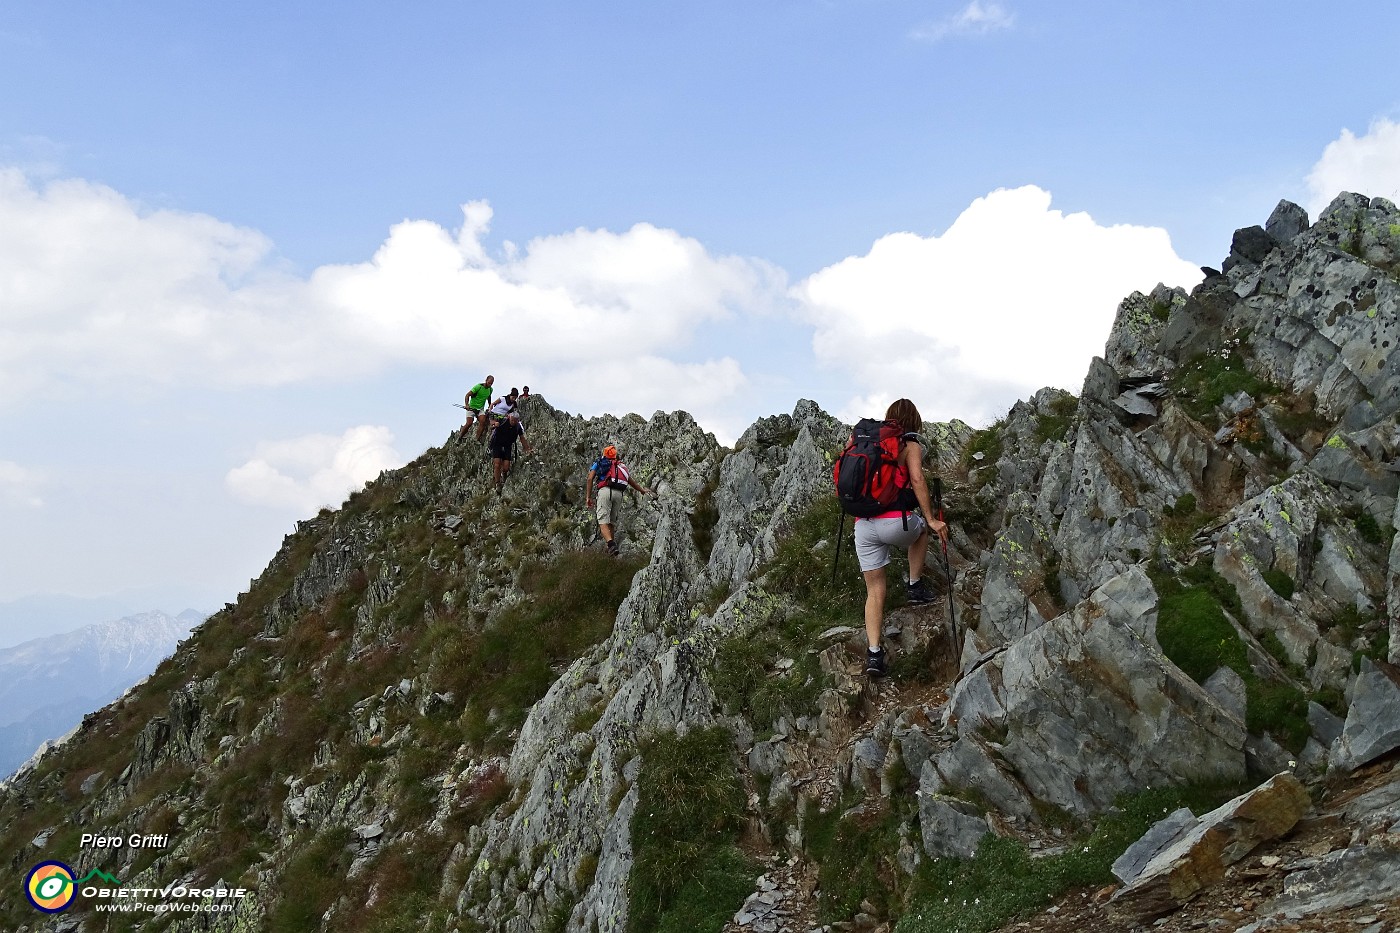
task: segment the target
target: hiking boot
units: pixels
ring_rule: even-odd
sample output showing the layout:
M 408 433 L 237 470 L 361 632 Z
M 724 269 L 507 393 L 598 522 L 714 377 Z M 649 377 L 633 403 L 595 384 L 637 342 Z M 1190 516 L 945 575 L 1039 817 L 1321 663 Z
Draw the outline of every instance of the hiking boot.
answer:
M 619 546 L 615 540 L 606 542 L 606 547 L 609 554 L 614 557 L 619 556 L 620 552 Z
M 877 649 L 868 649 L 866 655 L 865 673 L 872 678 L 879 678 L 887 675 L 887 652 L 882 648 Z
M 937 599 L 937 595 L 929 589 L 925 581 L 921 579 L 913 584 L 906 583 L 906 593 L 907 601 L 912 604 L 923 604 L 932 602 Z

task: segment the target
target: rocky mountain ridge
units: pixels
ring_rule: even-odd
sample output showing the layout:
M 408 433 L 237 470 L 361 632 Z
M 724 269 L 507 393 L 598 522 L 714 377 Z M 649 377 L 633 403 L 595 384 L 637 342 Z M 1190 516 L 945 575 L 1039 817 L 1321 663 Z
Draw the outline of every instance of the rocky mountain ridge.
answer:
M 1266 795 L 1211 809 L 1279 774 L 1325 789 L 1353 772 L 1375 782 L 1371 804 L 1318 889 L 1350 885 L 1345 859 L 1381 866 L 1367 899 L 1394 902 L 1389 770 L 1396 685 L 1396 459 L 1400 452 L 1400 212 L 1386 200 L 1341 195 L 1315 224 L 1285 201 L 1263 227 L 1238 231 L 1225 267 L 1190 293 L 1164 288 L 1127 298 L 1079 396 L 1047 388 L 982 432 L 958 423 L 927 426 L 934 466 L 949 481 L 950 567 L 930 557 L 929 578 L 951 580 L 950 600 L 891 611 L 892 678 L 874 686 L 860 678 L 859 581 L 850 563 L 832 577 L 836 512 L 824 491 L 846 428 L 810 402 L 753 425 L 729 452 L 683 413 L 581 420 L 533 398 L 524 413 L 540 455 L 493 495 L 479 444 L 453 440 L 298 528 L 249 592 L 203 625 L 176 658 L 0 793 L 0 854 L 17 873 L 52 853 L 134 882 L 240 883 L 255 891 L 230 913 L 152 920 L 154 929 L 500 930 L 805 929 L 989 930 L 1051 904 L 1066 890 L 1109 890 L 1095 928 L 1132 930 L 1180 903 L 1114 880 L 1108 869 L 1154 821 L 1169 789 L 1201 818 L 1265 805 Z M 629 502 L 623 562 L 604 558 L 580 501 L 585 464 L 611 440 L 659 497 Z M 78 826 L 169 835 L 168 849 L 92 852 L 76 845 Z M 102 929 L 109 919 L 81 908 L 48 920 L 15 907 L 0 918 L 17 929 Z M 1323 917 L 1340 902 L 1297 897 L 1276 916 Z

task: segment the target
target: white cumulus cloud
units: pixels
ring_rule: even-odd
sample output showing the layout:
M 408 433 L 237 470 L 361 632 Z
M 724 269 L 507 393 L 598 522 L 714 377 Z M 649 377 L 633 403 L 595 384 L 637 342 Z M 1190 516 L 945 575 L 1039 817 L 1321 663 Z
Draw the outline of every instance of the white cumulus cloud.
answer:
M 43 506 L 43 500 L 38 494 L 38 489 L 42 482 L 40 475 L 35 471 L 8 460 L 0 460 L 0 505 L 30 508 L 38 508 Z
M 926 23 L 914 29 L 911 34 L 914 39 L 936 42 L 949 37 L 970 36 L 980 36 L 1014 27 L 1016 15 L 994 0 L 987 2 L 973 0 L 968 5 L 959 11 L 941 19 Z
M 384 471 L 402 466 L 406 460 L 393 448 L 394 437 L 387 427 L 366 425 L 351 428 L 339 436 L 316 434 L 259 444 L 253 459 L 229 471 L 225 478 L 226 489 L 239 500 L 251 504 L 293 510 L 301 514 L 311 514 L 323 507 L 336 507 L 351 493 L 361 488 Z
M 1365 135 L 1358 136 L 1348 129 L 1343 129 L 1339 138 L 1328 144 L 1307 178 L 1309 214 L 1315 218 L 1340 192 L 1349 191 L 1371 196 L 1385 197 L 1393 201 L 1400 200 L 1400 124 L 1383 118 L 1373 122 Z
M 906 394 L 940 417 L 986 418 L 1045 383 L 1077 389 L 1091 355 L 1101 352 L 1117 303 L 1133 290 L 1198 281 L 1199 272 L 1175 256 L 1164 230 L 1098 224 L 1088 216 L 1051 210 L 1049 194 L 1031 186 L 978 198 L 941 236 L 897 233 L 791 287 L 783 270 L 758 258 L 714 255 L 695 239 L 643 222 L 623 231 L 579 229 L 496 250 L 487 245 L 492 210 L 485 202 L 467 203 L 457 229 L 418 219 L 394 225 L 374 255 L 359 263 L 322 266 L 303 276 L 290 273 L 262 234 L 195 213 L 148 210 L 107 187 L 73 179 L 39 184 L 16 169 L 0 171 L 0 405 L 45 394 L 206 386 L 227 387 L 352 380 L 398 368 L 439 367 L 477 379 L 488 370 L 516 385 L 528 383 L 556 404 L 586 414 L 685 408 L 726 441 L 750 421 L 756 380 L 739 361 L 756 359 L 755 348 L 704 342 L 713 326 L 763 315 L 763 333 L 778 341 L 789 310 L 814 327 L 817 362 L 850 373 L 849 417 Z M 318 506 L 344 493 L 342 485 L 322 485 L 261 453 L 229 476 L 230 487 L 245 497 Z M 1011 15 L 991 3 L 970 12 L 969 23 Z
M 733 360 L 685 361 L 679 357 L 699 326 L 733 315 L 772 310 L 788 286 L 781 270 L 760 260 L 712 255 L 696 240 L 642 222 L 623 232 L 585 229 L 539 238 L 493 257 L 484 242 L 493 212 L 483 201 L 463 205 L 463 225 L 454 231 L 427 221 L 407 220 L 394 226 L 374 256 L 362 263 L 322 266 L 304 278 L 288 274 L 263 235 L 198 214 L 147 210 L 107 187 L 70 179 L 37 186 L 19 170 L 0 170 L 0 361 L 0 399 L 90 385 L 277 385 L 301 381 L 354 378 L 398 366 L 437 365 L 475 369 L 530 370 L 558 385 L 606 360 L 670 360 L 673 375 Z M 702 406 L 743 386 L 743 378 L 670 401 L 672 406 Z M 673 385 L 693 385 L 695 380 L 677 376 Z
M 866 255 L 848 258 L 816 273 L 793 289 L 808 321 L 816 327 L 813 348 L 820 363 L 850 372 L 860 389 L 838 413 L 848 419 L 880 412 L 898 396 L 914 399 L 927 419 L 955 417 L 984 422 L 1003 413 L 1012 402 L 1048 384 L 1078 392 L 1092 356 L 1102 354 L 1118 302 L 1135 290 L 1148 291 L 1159 282 L 1190 287 L 1201 279 L 1200 270 L 1176 256 L 1164 229 L 1127 225 L 1101 226 L 1085 213 L 1065 214 L 1051 208 L 1051 194 L 1035 186 L 999 190 L 973 202 L 942 235 L 890 234 L 876 241 Z

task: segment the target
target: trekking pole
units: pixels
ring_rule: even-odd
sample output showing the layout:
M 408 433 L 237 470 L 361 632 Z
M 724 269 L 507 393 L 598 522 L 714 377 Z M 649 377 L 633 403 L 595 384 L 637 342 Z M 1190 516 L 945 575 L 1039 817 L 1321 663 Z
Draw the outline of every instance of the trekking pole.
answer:
M 622 521 L 624 513 L 625 505 L 630 496 L 630 487 L 624 487 L 623 491 L 622 500 L 618 505 L 618 510 L 617 519 L 614 532 L 614 538 L 620 553 L 620 541 L 618 541 L 622 532 L 623 523 Z
M 945 570 L 948 586 L 950 632 L 955 643 L 955 649 L 960 650 L 955 612 L 952 575 L 946 540 L 940 535 L 940 540 L 942 547 Z M 941 479 L 935 475 L 933 482 L 933 490 L 934 502 L 937 512 L 938 520 L 946 525 L 943 508 Z
M 841 548 L 844 535 L 844 525 L 845 513 L 843 509 L 840 515 L 838 526 L 838 531 L 836 540 L 835 555 L 833 563 L 832 580 L 832 585 L 835 586 L 837 579 L 837 569 L 841 553 Z

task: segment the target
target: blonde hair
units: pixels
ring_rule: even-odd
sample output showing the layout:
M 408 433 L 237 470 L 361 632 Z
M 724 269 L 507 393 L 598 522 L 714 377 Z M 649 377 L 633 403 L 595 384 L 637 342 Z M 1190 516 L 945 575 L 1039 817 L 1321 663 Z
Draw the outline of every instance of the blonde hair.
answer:
M 912 401 L 906 398 L 901 398 L 892 403 L 886 412 L 885 419 L 896 421 L 901 427 L 904 433 L 917 433 L 922 429 L 923 423 L 919 411 Z

